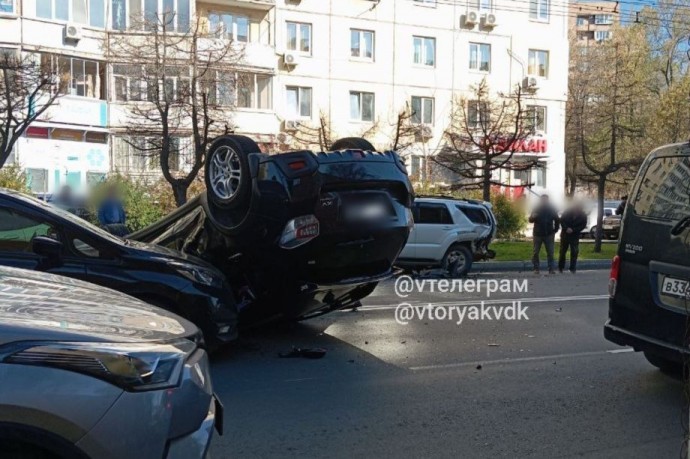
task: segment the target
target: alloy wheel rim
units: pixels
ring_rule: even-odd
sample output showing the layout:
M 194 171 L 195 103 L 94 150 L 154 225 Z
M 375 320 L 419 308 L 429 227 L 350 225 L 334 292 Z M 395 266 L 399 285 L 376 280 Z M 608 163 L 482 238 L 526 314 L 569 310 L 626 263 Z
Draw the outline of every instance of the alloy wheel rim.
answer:
M 210 177 L 211 187 L 215 195 L 222 199 L 229 199 L 238 192 L 242 178 L 241 162 L 238 154 L 235 150 L 228 146 L 221 146 L 216 151 L 212 158 L 210 166 Z

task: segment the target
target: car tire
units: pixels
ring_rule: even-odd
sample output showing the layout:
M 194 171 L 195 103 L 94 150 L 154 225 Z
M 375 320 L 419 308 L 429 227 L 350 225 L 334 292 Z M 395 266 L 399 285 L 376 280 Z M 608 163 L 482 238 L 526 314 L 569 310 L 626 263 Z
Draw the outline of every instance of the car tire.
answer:
M 338 140 L 332 144 L 330 150 L 335 151 L 353 149 L 368 151 L 376 151 L 376 149 L 370 142 L 365 139 L 357 137 L 349 137 L 347 138 L 343 138 Z
M 212 202 L 221 207 L 234 209 L 248 206 L 249 195 L 251 188 L 251 181 L 248 163 L 248 155 L 260 151 L 258 145 L 251 139 L 244 136 L 232 135 L 221 137 L 213 142 L 207 154 L 205 172 L 205 182 L 208 194 Z
M 596 239 L 597 227 L 595 224 L 590 230 L 589 235 L 592 240 Z
M 454 244 L 447 251 L 442 261 L 442 267 L 447 274 L 454 278 L 457 277 L 463 277 L 470 271 L 473 261 L 473 255 L 469 248 L 461 244 Z
M 653 353 L 649 352 L 644 352 L 645 357 L 649 363 L 658 368 L 663 372 L 672 375 L 677 376 L 682 374 L 683 370 L 683 365 L 682 363 L 670 360 Z

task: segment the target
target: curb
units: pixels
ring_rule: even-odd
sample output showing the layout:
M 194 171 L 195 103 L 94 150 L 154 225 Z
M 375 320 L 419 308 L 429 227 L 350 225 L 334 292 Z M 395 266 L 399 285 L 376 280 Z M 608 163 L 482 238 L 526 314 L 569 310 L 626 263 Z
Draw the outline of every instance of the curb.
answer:
M 472 266 L 470 273 L 493 272 L 529 272 L 533 271 L 533 266 L 531 261 L 526 260 L 522 261 L 487 262 L 475 262 Z M 610 268 L 611 264 L 611 260 L 584 259 L 578 261 L 577 266 L 578 270 L 606 270 Z M 543 272 L 548 272 L 547 262 L 542 261 L 539 269 Z

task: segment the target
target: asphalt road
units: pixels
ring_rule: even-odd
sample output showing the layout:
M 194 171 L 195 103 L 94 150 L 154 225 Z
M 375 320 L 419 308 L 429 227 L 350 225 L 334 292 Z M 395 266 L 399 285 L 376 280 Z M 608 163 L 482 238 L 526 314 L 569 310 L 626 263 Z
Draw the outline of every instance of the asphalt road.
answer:
M 667 458 L 680 456 L 684 404 L 681 383 L 650 366 L 643 356 L 605 341 L 601 330 L 607 314 L 606 271 L 584 271 L 574 275 L 540 276 L 519 274 L 479 275 L 481 279 L 528 278 L 529 292 L 493 294 L 489 300 L 493 306 L 507 306 L 520 299 L 530 320 L 464 320 L 462 324 L 447 320 L 410 320 L 406 326 L 395 321 L 395 306 L 404 301 L 417 305 L 431 302 L 449 310 L 451 301 L 468 306 L 487 299 L 485 294 L 418 293 L 403 299 L 396 296 L 391 282 L 380 286 L 357 312 L 339 312 L 304 323 L 255 332 L 213 360 L 214 384 L 226 407 L 226 435 L 213 439 L 212 458 L 251 457 L 586 457 Z M 329 353 L 319 360 L 277 358 L 279 352 L 289 351 L 292 346 L 325 348 Z

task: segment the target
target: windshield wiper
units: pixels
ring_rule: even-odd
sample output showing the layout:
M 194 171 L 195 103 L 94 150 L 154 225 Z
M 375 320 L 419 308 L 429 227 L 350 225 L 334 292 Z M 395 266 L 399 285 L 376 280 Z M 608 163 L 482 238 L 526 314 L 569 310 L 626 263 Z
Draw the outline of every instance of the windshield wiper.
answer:
M 683 231 L 689 227 L 690 227 L 690 215 L 689 215 L 680 219 L 677 223 L 671 230 L 671 235 L 676 236 L 680 235 Z

